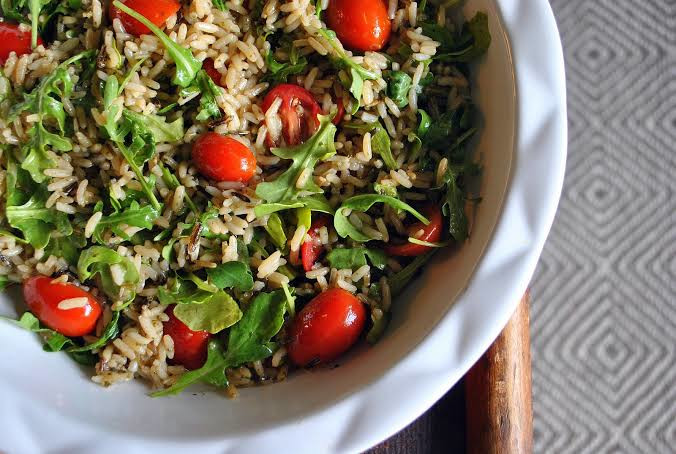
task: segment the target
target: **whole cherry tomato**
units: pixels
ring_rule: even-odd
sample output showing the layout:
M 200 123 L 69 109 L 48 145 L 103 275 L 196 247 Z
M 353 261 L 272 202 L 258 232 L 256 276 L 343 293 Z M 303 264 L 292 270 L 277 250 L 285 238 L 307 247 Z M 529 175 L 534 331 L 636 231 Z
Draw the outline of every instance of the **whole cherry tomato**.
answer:
M 193 331 L 173 314 L 173 305 L 168 307 L 165 313 L 169 316 L 169 320 L 163 323 L 163 329 L 164 333 L 172 338 L 174 345 L 174 355 L 172 361 L 173 363 L 182 365 L 187 369 L 192 370 L 200 368 L 205 363 L 207 356 L 208 344 L 211 334 L 206 331 Z
M 428 204 L 422 211 L 430 222 L 427 226 L 421 222 L 417 222 L 409 226 L 407 229 L 409 237 L 413 237 L 419 240 L 431 243 L 437 242 L 441 239 L 443 219 L 440 208 Z M 388 244 L 384 250 L 388 255 L 399 256 L 417 256 L 428 252 L 432 249 L 428 246 L 408 242 L 403 244 Z
M 318 217 L 312 224 L 306 235 L 306 239 L 302 244 L 300 249 L 302 264 L 305 271 L 311 271 L 314 264 L 324 250 L 324 247 L 321 242 L 319 234 L 319 229 L 327 226 L 328 222 L 327 217 Z
M 364 52 L 369 51 L 378 51 L 384 48 L 390 36 L 391 30 L 391 22 L 388 16 L 387 7 L 384 0 L 329 0 L 326 18 L 328 26 L 335 31 L 338 38 L 345 46 L 353 50 Z
M 30 311 L 46 326 L 66 336 L 72 337 L 81 336 L 91 333 L 94 329 L 102 311 L 99 303 L 90 293 L 71 283 L 54 283 L 52 278 L 45 276 L 35 276 L 26 280 L 23 284 L 23 291 L 24 299 Z M 62 302 L 75 298 L 85 298 L 82 302 L 75 307 L 65 308 L 59 307 Z
M 31 52 L 31 30 L 22 31 L 18 25 L 4 22 L 0 22 L 0 65 L 4 65 L 11 52 L 15 52 L 17 56 L 20 56 Z M 43 42 L 42 39 L 38 36 L 37 44 L 42 46 Z
M 193 145 L 192 154 L 192 159 L 201 174 L 216 181 L 241 182 L 247 183 L 255 174 L 256 166 L 256 160 L 252 151 L 245 145 L 229 136 L 224 136 L 214 132 L 207 132 L 198 138 Z
M 312 363 L 332 361 L 351 347 L 357 340 L 364 327 L 366 319 L 366 309 L 360 300 L 346 290 L 334 288 L 325 291 L 314 298 L 300 311 L 293 322 L 291 329 L 291 342 L 288 347 L 289 358 L 297 365 L 306 366 Z
M 320 107 L 310 92 L 297 85 L 291 84 L 280 84 L 271 89 L 264 99 L 262 106 L 263 112 L 266 112 L 277 98 L 281 98 L 282 102 L 278 111 L 282 122 L 282 133 L 287 145 L 296 145 L 305 141 L 317 130 L 319 123 L 317 116 L 321 111 Z
M 165 21 L 181 8 L 181 4 L 176 0 L 127 0 L 122 2 L 127 6 L 142 15 L 155 25 L 161 28 Z M 120 20 L 126 32 L 136 36 L 152 33 L 147 27 L 127 14 L 115 7 L 111 1 L 109 12 L 111 23 L 116 17 Z

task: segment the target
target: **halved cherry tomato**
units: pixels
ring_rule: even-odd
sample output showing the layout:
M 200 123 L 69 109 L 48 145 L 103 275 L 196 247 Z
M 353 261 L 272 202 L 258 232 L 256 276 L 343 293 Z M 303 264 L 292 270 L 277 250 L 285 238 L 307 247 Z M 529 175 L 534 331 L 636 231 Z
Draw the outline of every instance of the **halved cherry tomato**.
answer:
M 291 342 L 288 347 L 289 356 L 296 365 L 305 366 L 311 363 L 332 361 L 351 347 L 357 340 L 364 327 L 366 316 L 366 309 L 360 300 L 346 290 L 335 288 L 325 291 L 314 298 L 299 312 L 291 327 Z
M 300 249 L 302 264 L 305 271 L 311 271 L 314 264 L 324 250 L 324 247 L 321 242 L 319 235 L 319 229 L 327 226 L 328 222 L 327 217 L 320 217 L 313 221 L 306 235 L 306 239 L 302 244 Z
M 221 74 L 214 66 L 214 61 L 210 58 L 206 58 L 202 63 L 202 67 L 209 76 L 217 85 L 222 86 L 221 81 Z
M 342 44 L 351 49 L 364 52 L 369 51 L 378 51 L 384 48 L 390 36 L 391 30 L 391 22 L 388 16 L 387 7 L 384 0 L 329 0 L 326 19 L 330 28 L 335 31 Z
M 0 22 L 0 65 L 4 65 L 11 52 L 15 52 L 17 56 L 20 56 L 31 52 L 31 30 L 22 31 L 18 25 L 4 22 Z M 42 39 L 38 36 L 37 42 L 38 46 L 43 44 Z
M 443 219 L 440 209 L 432 205 L 428 205 L 421 211 L 430 222 L 427 226 L 421 222 L 417 222 L 409 226 L 407 230 L 409 237 L 413 237 L 419 240 L 432 243 L 441 240 Z M 384 250 L 388 255 L 401 256 L 417 256 L 429 252 L 431 247 L 408 242 L 400 245 L 387 245 Z M 423 233 L 419 234 L 420 230 Z
M 178 11 L 182 6 L 177 0 L 127 0 L 121 2 L 125 5 L 134 10 L 146 18 L 155 25 L 161 28 L 168 18 Z M 115 7 L 111 1 L 109 12 L 111 23 L 116 17 L 120 20 L 126 32 L 136 36 L 152 33 L 147 27 L 127 14 Z
M 200 368 L 205 363 L 207 356 L 208 344 L 211 334 L 206 331 L 193 331 L 173 314 L 173 305 L 168 307 L 165 312 L 170 318 L 162 324 L 164 333 L 172 338 L 174 345 L 174 355 L 172 361 L 173 363 L 182 365 L 187 369 L 192 370 Z
M 91 333 L 94 329 L 101 313 L 101 307 L 99 303 L 90 293 L 71 283 L 54 283 L 52 278 L 45 276 L 35 276 L 26 280 L 23 285 L 23 291 L 24 299 L 30 311 L 46 326 L 66 336 L 72 337 L 81 336 Z M 86 302 L 80 306 L 67 309 L 58 308 L 61 302 L 73 298 L 86 298 Z
M 255 175 L 256 165 L 256 160 L 252 151 L 245 145 L 229 136 L 224 136 L 214 132 L 207 132 L 198 138 L 193 145 L 192 154 L 192 159 L 200 173 L 207 177 L 218 181 L 239 182 L 247 182 Z
M 319 125 L 319 121 L 317 116 L 321 111 L 320 107 L 310 92 L 297 85 L 291 84 L 280 84 L 271 89 L 264 99 L 262 106 L 263 112 L 266 112 L 277 98 L 281 98 L 282 102 L 278 111 L 282 122 L 282 133 L 287 145 L 297 145 L 308 139 L 317 129 Z
M 336 101 L 337 109 L 336 114 L 332 121 L 333 125 L 338 125 L 342 120 L 344 116 L 345 111 L 344 107 L 344 103 L 342 97 L 341 97 Z

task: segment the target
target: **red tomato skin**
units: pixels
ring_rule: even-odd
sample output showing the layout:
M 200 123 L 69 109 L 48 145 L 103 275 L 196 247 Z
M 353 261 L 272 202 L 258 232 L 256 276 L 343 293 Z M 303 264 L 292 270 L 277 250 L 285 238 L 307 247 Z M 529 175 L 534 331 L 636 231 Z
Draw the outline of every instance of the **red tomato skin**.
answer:
M 432 205 L 428 205 L 422 210 L 423 214 L 427 217 L 430 222 L 426 227 L 422 222 L 416 222 L 407 228 L 409 237 L 415 237 L 422 241 L 433 243 L 441 240 L 443 229 L 443 219 L 440 208 L 436 207 Z M 384 249 L 386 254 L 394 256 L 416 256 L 424 254 L 430 251 L 430 247 L 418 244 L 408 242 L 403 244 L 399 244 L 387 245 Z M 423 230 L 423 234 L 419 236 L 414 235 L 421 230 Z
M 383 49 L 389 39 L 391 32 L 391 22 L 388 16 L 387 7 L 384 0 L 330 0 L 326 14 L 326 19 L 330 28 L 336 32 L 337 36 L 343 45 L 353 50 L 364 52 L 369 51 L 378 51 Z
M 213 81 L 215 83 L 220 86 L 224 86 L 221 83 L 221 74 L 214 66 L 214 61 L 210 58 L 208 58 L 203 61 L 202 67 L 209 76 Z
M 245 145 L 231 137 L 221 135 L 214 132 L 207 132 L 198 138 L 193 145 L 192 154 L 192 159 L 201 174 L 216 181 L 241 182 L 246 183 L 254 176 L 256 169 L 256 160 L 252 151 Z
M 327 226 L 328 222 L 327 217 L 320 217 L 313 221 L 310 228 L 307 233 L 307 239 L 302 243 L 300 248 L 302 265 L 305 271 L 311 271 L 313 266 L 323 251 L 324 247 L 319 240 L 319 235 L 318 230 L 323 227 Z
M 337 109 L 336 114 L 332 121 L 333 125 L 339 125 L 339 124 L 342 120 L 344 116 L 345 111 L 344 104 L 342 97 L 338 99 L 336 103 L 337 107 Z
M 142 15 L 155 25 L 161 28 L 168 18 L 179 10 L 182 4 L 175 0 L 127 0 L 122 2 L 128 7 Z M 109 11 L 109 15 L 111 22 L 116 18 L 120 20 L 126 32 L 133 35 L 138 36 L 151 33 L 150 29 L 135 19 L 123 12 L 113 5 L 111 0 Z
M 364 327 L 366 319 L 366 309 L 360 300 L 346 290 L 336 288 L 325 291 L 314 298 L 298 313 L 291 327 L 291 342 L 288 347 L 289 356 L 294 364 L 303 367 L 309 364 L 328 362 L 335 359 L 355 344 Z
M 102 311 L 99 303 L 90 293 L 71 283 L 54 283 L 52 278 L 45 276 L 34 276 L 24 281 L 23 290 L 24 299 L 30 311 L 46 326 L 68 337 L 78 337 L 91 333 L 95 328 Z M 59 309 L 58 304 L 65 299 L 85 297 L 89 300 L 83 307 L 68 309 Z
M 0 22 L 0 65 L 4 65 L 11 52 L 15 52 L 17 56 L 20 56 L 31 52 L 31 34 L 30 30 L 26 31 L 21 31 L 18 25 L 4 22 Z M 39 36 L 37 40 L 37 45 L 42 45 L 43 41 Z
M 208 350 L 208 344 L 211 334 L 206 331 L 193 331 L 173 314 L 173 305 L 168 307 L 165 312 L 170 318 L 163 323 L 163 330 L 165 334 L 171 337 L 174 343 L 174 355 L 171 361 L 174 364 L 178 364 L 182 365 L 189 370 L 194 370 L 203 366 L 207 358 Z
M 282 133 L 287 145 L 298 145 L 307 139 L 316 131 L 319 126 L 319 121 L 317 115 L 322 112 L 319 105 L 310 92 L 299 86 L 294 84 L 279 84 L 269 91 L 265 97 L 262 106 L 262 111 L 266 113 L 276 98 L 282 98 L 282 103 L 278 111 L 282 121 Z M 299 116 L 298 106 L 303 107 L 303 113 Z

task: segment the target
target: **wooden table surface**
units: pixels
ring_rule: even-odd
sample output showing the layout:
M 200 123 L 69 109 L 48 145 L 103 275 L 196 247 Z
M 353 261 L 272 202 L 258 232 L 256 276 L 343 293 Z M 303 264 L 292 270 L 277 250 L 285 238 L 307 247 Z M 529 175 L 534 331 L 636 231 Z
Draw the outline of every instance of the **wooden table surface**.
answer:
M 527 292 L 508 324 L 496 341 L 461 381 L 457 384 L 428 411 L 400 432 L 370 450 L 365 454 L 390 454 L 394 453 L 411 454 L 445 453 L 492 454 L 528 454 L 532 452 L 532 426 L 531 381 L 529 338 L 529 295 Z

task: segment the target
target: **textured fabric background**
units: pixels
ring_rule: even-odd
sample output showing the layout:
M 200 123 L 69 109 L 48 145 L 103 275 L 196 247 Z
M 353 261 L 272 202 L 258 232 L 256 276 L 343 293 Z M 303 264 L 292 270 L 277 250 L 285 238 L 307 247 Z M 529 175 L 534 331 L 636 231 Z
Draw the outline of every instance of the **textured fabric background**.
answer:
M 563 197 L 532 286 L 531 328 L 536 452 L 545 453 L 676 453 L 676 0 L 551 0 L 562 37 L 566 62 L 569 117 L 569 154 Z

